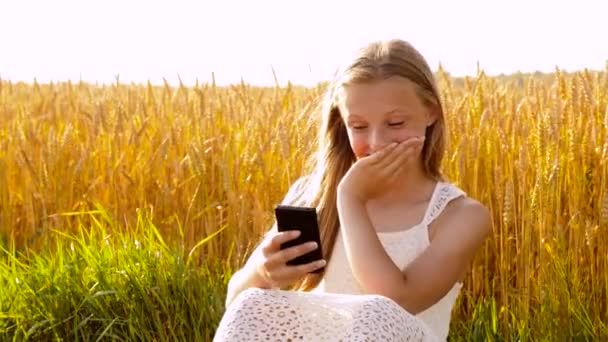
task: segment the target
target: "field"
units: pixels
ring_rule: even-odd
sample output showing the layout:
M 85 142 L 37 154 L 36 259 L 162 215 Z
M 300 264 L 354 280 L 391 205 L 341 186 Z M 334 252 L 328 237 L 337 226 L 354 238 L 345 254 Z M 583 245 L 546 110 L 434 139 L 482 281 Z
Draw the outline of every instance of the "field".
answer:
M 290 184 L 307 171 L 304 158 L 315 146 L 316 106 L 326 86 L 257 88 L 244 83 L 226 88 L 204 83 L 194 87 L 123 84 L 118 79 L 109 87 L 84 83 L 26 84 L 0 79 L 0 340 L 173 340 L 210 341 L 223 312 L 226 285 L 232 273 L 241 266 L 262 233 L 273 223 L 272 208 L 281 200 Z M 456 79 L 441 70 L 437 73 L 447 117 L 448 141 L 444 169 L 448 179 L 490 208 L 493 218 L 492 234 L 472 265 L 452 320 L 450 341 L 585 341 L 608 340 L 608 71 L 565 73 L 556 68 L 555 73 L 487 77 L 481 69 L 476 77 Z

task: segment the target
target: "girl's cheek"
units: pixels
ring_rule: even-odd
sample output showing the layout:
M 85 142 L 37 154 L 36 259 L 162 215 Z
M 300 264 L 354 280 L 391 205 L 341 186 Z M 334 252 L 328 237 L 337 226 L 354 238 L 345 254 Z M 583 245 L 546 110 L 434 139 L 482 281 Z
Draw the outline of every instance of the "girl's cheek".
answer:
M 408 134 L 401 137 L 399 137 L 398 142 L 404 142 L 414 138 L 420 138 L 420 137 L 425 135 L 424 133 L 420 134 L 421 133 L 410 133 L 412 134 Z
M 351 144 L 351 147 L 354 153 L 357 158 L 361 158 L 365 156 L 368 152 L 367 144 L 363 141 L 354 139 Z
M 411 138 L 418 137 L 421 135 L 418 131 L 418 130 L 413 129 L 409 128 L 400 131 L 396 139 L 397 141 L 401 142 L 406 141 Z M 424 135 L 424 134 L 425 133 L 421 134 Z

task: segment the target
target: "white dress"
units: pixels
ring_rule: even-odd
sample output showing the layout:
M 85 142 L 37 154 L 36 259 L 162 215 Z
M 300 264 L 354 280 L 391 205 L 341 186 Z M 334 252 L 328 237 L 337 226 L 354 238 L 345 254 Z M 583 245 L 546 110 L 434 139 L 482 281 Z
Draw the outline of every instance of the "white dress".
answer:
M 228 341 L 446 341 L 453 307 L 462 287 L 462 283 L 456 283 L 444 297 L 426 310 L 415 315 L 409 313 L 391 299 L 378 295 L 363 295 L 348 263 L 342 237 L 339 232 L 333 252 L 324 277 L 318 287 L 309 292 L 270 290 L 250 288 L 240 293 L 227 309 L 217 329 L 213 342 Z M 378 233 L 380 240 L 390 257 L 401 270 L 429 245 L 428 225 L 443 211 L 449 201 L 466 194 L 462 190 L 447 182 L 439 182 L 434 190 L 423 220 L 412 228 L 403 231 Z

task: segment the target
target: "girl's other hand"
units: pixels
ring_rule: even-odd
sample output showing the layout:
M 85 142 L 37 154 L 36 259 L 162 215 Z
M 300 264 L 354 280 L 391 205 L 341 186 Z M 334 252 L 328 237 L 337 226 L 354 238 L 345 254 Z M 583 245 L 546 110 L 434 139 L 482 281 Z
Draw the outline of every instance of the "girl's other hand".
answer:
M 340 191 L 345 191 L 351 195 L 355 196 L 359 201 L 366 201 L 379 195 L 398 181 L 400 173 L 406 164 L 419 155 L 424 143 L 424 137 L 413 137 L 399 143 L 393 143 L 381 150 L 367 157 L 361 159 L 355 162 L 340 182 L 339 187 Z
M 280 288 L 291 285 L 307 274 L 325 266 L 325 260 L 318 260 L 306 264 L 294 266 L 285 263 L 300 256 L 308 253 L 318 248 L 317 242 L 309 242 L 294 246 L 281 250 L 280 247 L 283 243 L 296 239 L 300 234 L 300 230 L 292 230 L 290 231 L 280 232 L 276 233 L 265 241 L 262 246 L 262 258 L 255 267 L 257 271 L 264 281 L 274 288 Z

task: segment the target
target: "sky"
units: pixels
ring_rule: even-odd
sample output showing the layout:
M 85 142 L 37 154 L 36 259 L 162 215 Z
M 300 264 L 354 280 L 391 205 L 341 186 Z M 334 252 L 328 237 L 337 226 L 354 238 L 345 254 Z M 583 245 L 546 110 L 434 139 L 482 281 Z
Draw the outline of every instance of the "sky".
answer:
M 162 83 L 164 78 L 171 84 L 178 84 L 178 74 L 185 85 L 209 81 L 213 73 L 218 84 L 223 85 L 243 81 L 256 85 L 274 85 L 273 68 L 281 86 L 290 81 L 295 84 L 308 85 L 331 79 L 336 70 L 359 48 L 374 40 L 400 38 L 410 42 L 426 57 L 433 71 L 440 65 L 454 76 L 475 75 L 478 63 L 488 75 L 513 72 L 554 71 L 556 66 L 564 70 L 605 69 L 608 58 L 608 0 L 551 1 L 536 0 L 484 1 L 465 0 L 447 1 L 416 0 L 388 1 L 383 0 L 361 1 L 324 0 L 288 1 L 253 0 L 249 1 L 221 0 L 216 1 L 54 0 L 0 0 L 0 78 L 14 81 L 39 82 L 78 80 L 111 84 L 119 77 L 121 83 Z

